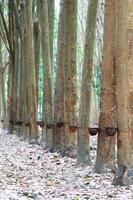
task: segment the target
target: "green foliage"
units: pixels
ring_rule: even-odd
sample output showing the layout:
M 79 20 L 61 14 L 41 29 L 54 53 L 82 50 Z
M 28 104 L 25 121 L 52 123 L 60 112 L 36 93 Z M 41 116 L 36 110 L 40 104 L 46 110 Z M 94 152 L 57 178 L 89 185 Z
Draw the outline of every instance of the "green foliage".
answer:
M 74 200 L 79 200 L 79 197 L 76 195 L 74 198 Z

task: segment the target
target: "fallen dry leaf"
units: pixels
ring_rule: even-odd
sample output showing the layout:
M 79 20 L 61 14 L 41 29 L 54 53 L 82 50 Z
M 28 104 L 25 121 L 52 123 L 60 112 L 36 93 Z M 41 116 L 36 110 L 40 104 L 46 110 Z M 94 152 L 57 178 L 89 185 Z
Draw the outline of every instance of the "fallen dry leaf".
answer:
M 113 174 L 109 173 L 104 174 L 100 175 L 93 172 L 93 167 L 88 166 L 84 167 L 82 166 L 76 167 L 76 159 L 66 158 L 68 157 L 62 157 L 57 153 L 51 153 L 43 150 L 41 146 L 34 144 L 30 144 L 22 138 L 19 138 L 15 135 L 9 135 L 6 131 L 0 130 L 0 200 L 83 200 L 87 199 L 92 200 L 102 200 L 106 199 L 117 200 L 129 200 L 133 199 L 133 186 L 127 187 L 115 187 L 111 185 Z M 96 155 L 95 142 L 96 138 L 93 138 L 92 145 L 91 143 L 92 148 L 91 155 Z

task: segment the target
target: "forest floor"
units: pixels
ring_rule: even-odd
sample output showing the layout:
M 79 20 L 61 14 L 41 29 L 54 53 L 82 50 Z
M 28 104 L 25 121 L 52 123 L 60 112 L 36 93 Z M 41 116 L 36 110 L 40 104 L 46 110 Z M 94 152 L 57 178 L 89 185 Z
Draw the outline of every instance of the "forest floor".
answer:
M 66 158 L 68 157 L 62 157 L 56 153 L 50 153 L 42 149 L 40 145 L 30 144 L 21 138 L 19 138 L 15 135 L 9 135 L 6 131 L 0 130 L 0 200 L 66 200 L 87 200 L 85 199 L 93 200 L 98 199 L 102 200 L 106 199 L 117 200 L 127 200 L 133 199 L 133 186 L 123 187 L 118 186 L 116 187 L 112 186 L 111 183 L 113 178 L 113 174 L 109 173 L 104 174 L 100 175 L 94 173 L 92 167 L 81 167 L 76 166 L 76 159 Z M 92 154 L 93 157 L 93 151 Z

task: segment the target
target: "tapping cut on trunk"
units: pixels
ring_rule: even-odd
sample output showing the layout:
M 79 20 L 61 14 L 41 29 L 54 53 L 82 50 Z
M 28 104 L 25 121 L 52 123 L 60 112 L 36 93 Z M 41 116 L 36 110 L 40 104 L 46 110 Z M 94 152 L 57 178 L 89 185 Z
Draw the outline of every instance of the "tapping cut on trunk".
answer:
M 75 132 L 77 128 L 77 126 L 69 125 L 69 128 L 70 132 Z

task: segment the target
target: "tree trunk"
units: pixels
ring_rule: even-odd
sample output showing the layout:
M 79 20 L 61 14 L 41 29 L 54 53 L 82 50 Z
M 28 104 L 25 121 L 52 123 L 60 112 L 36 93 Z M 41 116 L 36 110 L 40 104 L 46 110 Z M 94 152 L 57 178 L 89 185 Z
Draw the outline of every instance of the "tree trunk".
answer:
M 99 126 L 100 130 L 98 136 L 97 156 L 96 161 L 95 168 L 95 172 L 99 173 L 103 172 L 104 168 L 105 165 L 113 167 L 115 166 L 115 141 L 116 137 L 114 136 L 108 136 L 106 132 L 106 128 L 116 128 L 116 108 L 115 87 L 115 47 L 116 19 L 115 14 L 116 16 L 116 5 L 114 0 L 106 0 L 105 3 L 105 12 L 104 33 L 104 47 L 103 51 L 104 57 L 103 56 L 102 77 L 102 92 L 100 109 L 101 109 L 100 113 Z
M 54 121 L 55 123 L 59 123 L 60 126 L 55 126 L 54 133 L 54 146 L 56 150 L 59 149 L 60 149 L 64 142 L 64 123 L 63 125 L 64 119 L 64 83 L 63 74 L 64 66 L 63 68 L 64 50 L 64 0 L 61 0 L 60 7 L 60 11 L 58 29 L 58 38 L 57 55 L 57 64 L 56 79 L 55 94 L 54 111 Z
M 50 45 L 49 32 L 48 15 L 48 11 L 47 0 L 39 0 L 39 2 L 40 20 L 42 45 L 42 57 L 44 69 L 44 85 L 43 89 L 44 93 L 43 98 L 43 120 L 45 121 L 46 125 L 46 126 L 43 130 L 43 141 L 41 142 L 45 142 L 47 148 L 51 148 L 53 144 L 53 127 L 51 126 L 53 123 L 53 107 L 52 96 L 51 77 L 51 68 L 50 49 Z
M 24 100 L 23 98 L 24 92 L 27 90 L 22 91 L 25 86 L 24 85 L 25 82 L 23 82 L 23 71 L 24 67 L 22 64 L 22 57 L 23 59 L 22 53 L 23 37 L 24 39 L 23 25 L 25 28 L 25 18 L 24 7 L 24 3 L 23 1 L 19 2 L 21 1 L 17 2 L 14 2 L 14 7 L 15 17 L 16 25 L 15 32 L 16 30 L 15 38 L 16 44 L 15 49 L 16 65 L 15 63 L 16 77 L 18 78 L 15 78 L 16 80 L 14 91 L 14 95 L 18 96 L 17 97 L 17 102 L 16 108 L 17 106 L 16 121 L 16 130 L 19 135 L 21 135 L 22 133 L 22 127 L 23 119 L 22 121 L 23 116 L 23 112 L 24 103 L 23 105 Z M 23 5 L 23 13 L 22 10 L 22 3 Z M 18 11 L 19 9 L 19 13 L 18 15 Z M 26 54 L 25 50 L 23 53 L 25 52 L 25 54 Z
M 116 2 L 117 14 L 117 23 L 116 46 L 116 70 L 117 74 L 116 78 L 117 84 L 117 90 L 116 97 L 117 95 L 118 117 L 118 143 L 117 141 L 118 147 L 118 159 L 118 167 L 116 175 L 113 182 L 114 185 L 133 184 L 133 108 L 132 104 L 133 98 L 133 88 L 132 84 L 133 78 L 133 67 L 132 69 L 133 63 L 133 19 L 132 15 L 133 9 L 132 1 L 131 0 L 123 1 L 119 0 Z
M 47 0 L 48 8 L 48 17 L 49 29 L 49 33 L 50 47 L 50 51 L 51 65 L 53 65 L 53 47 L 54 33 L 54 12 L 55 0 Z
M 0 119 L 3 120 L 2 117 L 3 119 L 3 112 L 2 99 L 2 69 L 3 65 L 2 56 L 2 44 L 1 35 L 0 38 L 0 108 L 1 106 L 0 115 Z M 1 122 L 0 120 L 0 124 L 1 126 Z
M 18 122 L 19 108 L 20 104 L 19 103 L 19 81 L 18 77 L 19 79 L 18 75 L 20 66 L 19 59 L 20 50 L 19 45 L 20 44 L 19 41 L 19 35 L 18 28 L 16 28 L 16 19 L 14 16 L 14 70 L 13 85 L 13 117 L 14 125 L 16 125 L 17 120 Z M 17 131 L 19 131 L 18 128 Z
M 65 44 L 64 51 L 64 55 L 63 59 L 64 63 L 63 77 L 64 81 L 64 114 L 65 126 L 65 130 L 64 135 L 65 133 L 65 138 L 64 149 L 65 153 L 69 154 L 69 155 L 74 153 L 75 155 L 76 145 L 76 130 L 71 130 L 70 126 L 77 126 L 76 113 L 76 84 L 77 86 L 76 79 L 76 52 L 77 32 L 77 0 L 71 1 L 72 0 L 68 0 L 64 1 L 64 46 Z
M 33 33 L 32 12 L 32 0 L 25 0 L 25 7 L 26 25 L 26 58 L 27 76 L 27 100 L 28 110 L 27 108 L 28 113 L 27 114 L 28 120 L 25 125 L 28 126 L 28 127 L 30 131 L 30 138 L 34 140 L 36 140 L 38 135 L 37 122 L 36 124 L 37 118 L 37 102 L 36 89 L 35 72 L 34 53 Z
M 21 73 L 22 74 L 19 74 L 21 80 L 20 84 L 21 82 L 20 90 L 20 94 L 22 98 L 21 97 L 21 102 L 20 102 L 22 106 L 20 106 L 20 121 L 22 121 L 22 133 L 24 136 L 24 138 L 29 138 L 30 136 L 30 130 L 28 126 L 25 126 L 25 123 L 28 122 L 28 106 L 27 101 L 28 96 L 27 92 L 27 88 L 28 82 L 27 84 L 28 76 L 28 71 L 26 61 L 27 63 L 26 50 L 26 30 L 25 32 L 26 27 L 25 13 L 25 5 L 24 0 L 20 2 L 20 24 L 22 36 L 21 41 L 20 57 Z
M 13 8 L 11 2 L 11 0 L 9 0 L 8 4 L 9 8 L 9 31 L 10 29 L 9 36 L 10 44 L 9 61 L 9 69 L 8 86 L 8 97 L 7 114 L 7 119 L 9 119 L 9 126 L 8 124 L 9 132 L 11 133 L 13 132 L 14 124 L 14 118 L 13 107 L 14 99 L 13 95 L 14 81 L 14 67 L 15 63 L 14 56 L 14 19 Z
M 38 21 L 36 22 L 34 22 L 34 51 L 35 65 L 36 82 L 36 86 L 37 100 L 38 102 L 38 90 L 39 76 L 39 71 L 40 57 L 40 30 Z
M 89 137 L 88 126 L 90 119 L 90 106 L 91 92 L 91 88 L 92 68 L 93 64 L 94 44 L 95 34 L 96 18 L 97 14 L 98 0 L 90 0 L 89 5 L 88 3 L 87 19 L 86 28 L 86 32 L 84 52 L 84 56 L 82 73 L 82 77 L 80 101 L 80 109 L 79 114 L 80 112 L 79 119 L 79 124 L 80 128 L 78 128 L 78 135 L 77 154 L 77 162 L 80 163 L 86 164 L 90 164 L 90 156 Z

